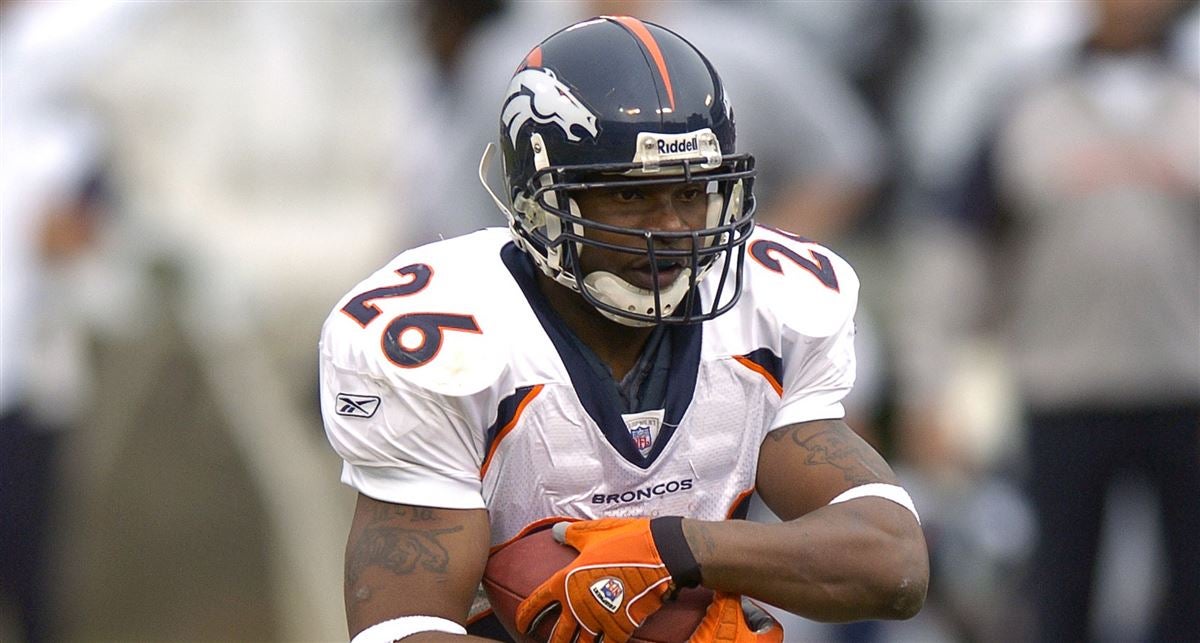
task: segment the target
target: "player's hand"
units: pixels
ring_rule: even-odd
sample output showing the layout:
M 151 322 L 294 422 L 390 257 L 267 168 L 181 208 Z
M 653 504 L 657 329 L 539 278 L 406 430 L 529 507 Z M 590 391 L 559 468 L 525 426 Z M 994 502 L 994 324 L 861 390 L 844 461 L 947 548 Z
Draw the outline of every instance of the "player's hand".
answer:
M 693 643 L 783 643 L 783 630 L 781 625 L 764 610 L 752 605 L 754 613 L 748 617 L 743 608 L 741 596 L 716 591 L 713 600 L 708 608 L 704 618 L 689 641 Z
M 667 532 L 659 522 L 653 533 L 650 519 L 610 518 L 555 525 L 555 537 L 581 552 L 579 556 L 537 588 L 517 607 L 516 626 L 522 632 L 531 633 L 556 607 L 560 608 L 550 643 L 570 643 L 578 634 L 589 640 L 603 632 L 605 642 L 625 643 L 640 624 L 651 614 L 661 608 L 665 596 L 674 590 L 671 576 L 659 550 L 665 543 L 656 543 L 656 535 L 662 540 Z M 674 551 L 687 546 L 679 530 L 678 541 L 665 545 Z M 693 583 L 698 581 L 699 571 L 695 567 Z

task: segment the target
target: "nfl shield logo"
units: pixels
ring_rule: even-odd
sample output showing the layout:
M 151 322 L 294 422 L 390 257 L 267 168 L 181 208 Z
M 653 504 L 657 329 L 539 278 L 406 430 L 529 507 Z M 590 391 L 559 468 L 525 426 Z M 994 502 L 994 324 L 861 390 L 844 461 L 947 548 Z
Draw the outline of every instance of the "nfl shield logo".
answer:
M 622 583 L 617 578 L 607 577 L 597 581 L 590 586 L 590 591 L 598 602 L 608 611 L 615 613 L 622 603 L 624 590 Z
M 633 414 L 623 414 L 622 418 L 631 437 L 632 442 L 638 450 L 642 457 L 646 457 L 652 449 L 657 439 L 663 420 L 664 411 L 660 409 L 651 411 Z
M 649 452 L 653 445 L 653 438 L 650 426 L 646 425 L 640 425 L 628 429 L 635 445 L 638 449 L 640 453 L 644 456 Z

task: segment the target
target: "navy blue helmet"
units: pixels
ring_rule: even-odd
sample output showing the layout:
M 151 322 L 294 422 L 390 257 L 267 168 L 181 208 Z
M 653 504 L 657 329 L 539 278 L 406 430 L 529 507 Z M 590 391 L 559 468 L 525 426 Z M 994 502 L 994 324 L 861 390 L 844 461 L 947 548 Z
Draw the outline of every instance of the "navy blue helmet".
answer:
M 663 27 L 631 17 L 604 16 L 574 24 L 551 35 L 528 54 L 513 75 L 501 110 L 500 137 L 508 204 L 503 203 L 516 242 L 550 278 L 576 291 L 608 318 L 633 326 L 706 321 L 730 309 L 740 296 L 745 244 L 754 225 L 753 156 L 736 153 L 733 111 L 721 79 L 708 60 L 688 41 Z M 689 182 L 705 189 L 708 211 L 705 228 L 693 231 L 660 231 L 610 226 L 583 218 L 572 195 L 587 189 Z M 651 266 L 675 261 L 685 269 L 669 286 L 642 289 L 608 272 L 581 274 L 580 256 L 590 246 L 649 256 Z M 718 279 L 711 302 L 700 303 L 696 288 L 702 279 Z M 603 230 L 628 240 L 626 245 L 589 240 L 588 230 Z

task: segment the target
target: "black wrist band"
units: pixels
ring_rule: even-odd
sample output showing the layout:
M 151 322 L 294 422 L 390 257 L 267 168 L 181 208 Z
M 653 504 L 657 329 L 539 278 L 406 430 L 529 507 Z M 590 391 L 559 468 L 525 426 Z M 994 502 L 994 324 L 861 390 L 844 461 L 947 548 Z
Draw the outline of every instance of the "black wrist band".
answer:
M 671 516 L 651 519 L 650 530 L 655 545 L 661 558 L 672 578 L 674 589 L 697 587 L 701 581 L 701 569 L 688 544 L 682 528 L 682 516 Z

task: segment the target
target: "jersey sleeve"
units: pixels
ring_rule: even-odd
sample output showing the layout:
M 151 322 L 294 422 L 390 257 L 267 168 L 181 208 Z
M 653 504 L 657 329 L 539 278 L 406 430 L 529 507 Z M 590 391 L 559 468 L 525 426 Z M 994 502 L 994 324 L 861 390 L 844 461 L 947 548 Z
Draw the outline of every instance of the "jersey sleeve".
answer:
M 845 416 L 843 401 L 855 382 L 855 316 L 859 285 L 857 276 L 847 262 L 821 248 L 836 273 L 836 287 L 807 282 L 804 296 L 791 298 L 790 305 L 779 306 L 784 366 L 780 407 L 772 424 L 771 430 L 796 423 L 824 419 L 839 419 Z
M 336 311 L 323 329 L 320 351 L 320 393 L 325 432 L 330 443 L 343 460 L 342 481 L 365 495 L 388 502 L 459 509 L 484 507 L 479 472 L 483 448 L 482 437 L 462 397 L 434 391 L 406 377 L 384 359 L 376 340 L 348 320 L 337 319 Z
M 854 323 L 851 318 L 835 333 L 806 348 L 804 357 L 799 366 L 786 371 L 782 401 L 771 430 L 799 422 L 823 419 L 840 419 L 846 415 L 842 402 L 853 386 L 855 376 Z

